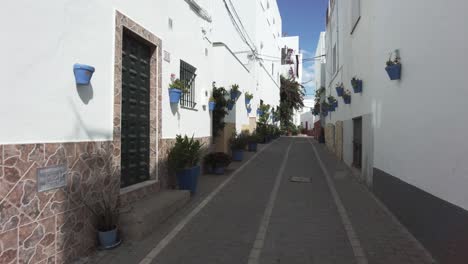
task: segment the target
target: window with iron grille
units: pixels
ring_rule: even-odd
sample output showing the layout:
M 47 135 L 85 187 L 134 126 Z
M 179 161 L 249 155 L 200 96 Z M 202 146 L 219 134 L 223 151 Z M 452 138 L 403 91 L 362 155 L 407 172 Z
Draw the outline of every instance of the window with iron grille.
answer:
M 196 72 L 196 68 L 186 62 L 181 60 L 180 63 L 180 79 L 188 88 L 188 92 L 182 94 L 180 101 L 181 106 L 189 108 L 195 108 L 196 104 L 195 99 L 195 84 Z

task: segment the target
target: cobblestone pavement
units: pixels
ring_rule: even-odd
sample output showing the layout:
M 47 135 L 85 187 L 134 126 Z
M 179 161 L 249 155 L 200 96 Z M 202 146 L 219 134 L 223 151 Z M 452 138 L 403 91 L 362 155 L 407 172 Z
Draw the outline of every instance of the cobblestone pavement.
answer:
M 125 245 L 114 251 L 110 251 L 99 258 L 92 258 L 87 262 L 96 263 L 211 264 L 276 264 L 280 263 L 293 264 L 359 264 L 363 263 L 380 264 L 416 264 L 434 263 L 426 252 L 365 187 L 356 181 L 349 168 L 339 161 L 322 146 L 307 138 L 280 138 L 264 148 L 263 152 L 257 155 L 230 178 L 224 177 L 210 183 L 211 187 L 203 192 L 186 208 L 162 226 L 160 230 L 147 239 Z M 204 205 L 204 200 L 212 190 L 226 179 L 232 179 Z M 292 182 L 291 177 L 303 177 L 311 182 Z M 205 206 L 194 215 L 193 210 L 201 204 Z M 175 226 L 181 222 L 186 222 L 184 226 Z

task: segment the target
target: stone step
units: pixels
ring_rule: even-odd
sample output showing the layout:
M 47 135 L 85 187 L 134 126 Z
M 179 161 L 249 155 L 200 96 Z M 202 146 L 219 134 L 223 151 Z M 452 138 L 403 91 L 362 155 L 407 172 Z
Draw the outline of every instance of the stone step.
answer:
M 190 201 L 190 191 L 174 190 L 170 190 L 157 193 L 147 198 L 134 203 L 120 210 L 120 223 L 119 225 L 123 239 L 128 241 L 131 240 L 140 240 L 147 236 L 157 229 L 159 225 L 165 221 Z

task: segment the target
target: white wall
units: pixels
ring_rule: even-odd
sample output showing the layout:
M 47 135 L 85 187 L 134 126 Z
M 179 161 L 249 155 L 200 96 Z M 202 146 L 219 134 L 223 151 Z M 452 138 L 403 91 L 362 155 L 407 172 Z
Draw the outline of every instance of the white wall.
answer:
M 463 84 L 468 82 L 464 64 L 468 58 L 468 54 L 465 50 L 468 39 L 468 28 L 463 27 L 465 12 L 468 8 L 468 3 L 460 1 L 448 3 L 433 0 L 397 1 L 381 1 L 361 0 L 361 19 L 354 33 L 350 36 L 349 10 L 348 1 L 337 0 L 341 22 L 338 32 L 328 31 L 326 36 L 333 35 L 332 42 L 338 40 L 341 49 L 339 61 L 343 69 L 335 76 L 330 76 L 328 93 L 335 94 L 334 88 L 336 81 L 343 81 L 348 89 L 351 89 L 350 80 L 355 74 L 364 81 L 363 95 L 352 95 L 352 106 L 343 106 L 341 98 L 339 110 L 327 121 L 347 120 L 353 117 L 372 113 L 372 122 L 374 137 L 374 166 L 432 194 L 468 210 L 468 196 L 465 189 L 468 184 L 468 143 L 465 139 L 468 126 L 468 116 L 463 114 L 468 91 Z M 399 48 L 402 59 L 402 81 L 390 81 L 384 69 L 388 53 Z M 329 46 L 326 54 L 330 54 Z M 337 20 L 333 17 L 333 24 Z
M 8 129 L 0 129 L 0 144 L 51 142 L 63 142 L 111 140 L 113 131 L 114 57 L 114 25 L 116 9 L 126 15 L 162 40 L 162 49 L 171 53 L 171 62 L 162 62 L 162 138 L 173 138 L 177 134 L 187 134 L 202 137 L 211 136 L 211 120 L 209 111 L 202 106 L 207 104 L 212 82 L 216 80 L 222 83 L 242 83 L 243 90 L 257 91 L 256 100 L 263 99 L 268 103 L 276 105 L 280 102 L 277 76 L 279 61 L 275 62 L 275 72 L 271 77 L 255 62 L 249 63 L 246 54 L 237 56 L 250 67 L 251 75 L 246 77 L 236 62 L 224 63 L 213 56 L 225 51 L 214 51 L 220 47 L 212 47 L 212 42 L 224 42 L 235 52 L 246 51 L 246 46 L 235 31 L 222 1 L 196 0 L 211 15 L 213 22 L 209 23 L 194 13 L 185 1 L 151 0 L 132 1 L 124 0 L 67 2 L 55 0 L 40 3 L 32 0 L 20 0 L 3 4 L 0 20 L 5 26 L 0 54 L 5 63 L 0 66 L 0 81 L 3 85 L 0 91 L 0 116 Z M 273 32 L 281 32 L 281 18 L 275 0 L 270 0 L 270 9 L 263 11 L 258 0 L 253 10 L 251 0 L 233 1 L 244 24 L 255 43 L 264 42 L 264 54 L 280 57 L 279 46 Z M 196 89 L 196 107 L 192 110 L 171 106 L 168 99 L 168 87 L 171 72 L 179 76 L 179 63 L 181 59 L 197 68 Z M 72 68 L 74 63 L 93 65 L 97 69 L 92 80 L 92 98 L 88 101 L 81 98 L 90 95 L 76 89 Z M 241 124 L 248 124 L 246 113 L 241 112 L 237 115 Z M 215 73 L 214 64 L 221 65 L 222 73 Z M 168 27 L 169 17 L 173 20 L 173 30 Z M 268 25 L 267 20 L 275 18 L 275 24 Z M 271 68 L 271 63 L 265 62 L 267 71 Z M 224 57 L 231 62 L 233 58 Z M 14 27 L 10 21 L 15 21 Z
M 0 22 L 9 26 L 14 17 L 15 25 L 6 27 L 3 35 L 1 57 L 10 63 L 1 65 L 0 69 L 3 73 L 0 78 L 5 88 L 0 89 L 0 115 L 9 129 L 0 130 L 0 144 L 23 143 L 85 141 L 92 140 L 108 140 L 112 139 L 113 123 L 114 30 L 115 10 L 120 11 L 162 39 L 163 49 L 171 52 L 171 63 L 163 63 L 162 79 L 163 87 L 163 137 L 173 137 L 177 133 L 195 133 L 195 136 L 210 136 L 210 127 L 206 126 L 194 129 L 199 122 L 209 124 L 209 112 L 201 110 L 202 100 L 198 98 L 198 112 L 190 110 L 181 110 L 173 115 L 168 102 L 167 90 L 170 73 L 179 73 L 179 60 L 184 59 L 198 69 L 197 87 L 210 87 L 212 79 L 208 73 L 209 59 L 204 54 L 204 48 L 210 49 L 209 43 L 202 39 L 201 27 L 208 23 L 195 15 L 184 1 L 142 0 L 136 4 L 131 1 L 118 0 L 110 1 L 74 2 L 52 1 L 42 2 L 22 0 L 4 4 Z M 92 80 L 92 99 L 88 102 L 84 102 L 76 88 L 72 68 L 74 63 L 85 63 L 97 68 Z M 168 17 L 174 20 L 174 31 L 168 31 Z M 192 40 L 190 45 L 186 45 L 187 38 Z M 207 4 L 213 0 L 203 0 Z

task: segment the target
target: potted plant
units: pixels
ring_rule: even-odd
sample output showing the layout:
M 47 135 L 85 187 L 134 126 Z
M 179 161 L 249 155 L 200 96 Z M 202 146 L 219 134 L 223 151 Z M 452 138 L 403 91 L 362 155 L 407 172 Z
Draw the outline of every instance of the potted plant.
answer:
M 190 190 L 192 195 L 196 193 L 197 181 L 200 174 L 200 167 L 198 163 L 199 161 L 203 144 L 193 138 L 189 138 L 185 135 L 183 138 L 181 135 L 177 135 L 175 144 L 170 150 L 168 156 L 168 160 L 169 168 L 176 173 L 179 189 L 186 190 Z
M 224 174 L 225 170 L 225 169 L 231 162 L 231 157 L 228 155 L 222 152 L 214 152 L 216 153 L 211 153 L 205 156 L 204 159 L 204 163 L 207 168 L 212 172 L 215 174 L 220 175 Z
M 253 94 L 248 92 L 246 92 L 245 95 L 245 103 L 246 105 L 250 104 L 250 102 L 253 98 Z
M 250 114 L 252 110 L 251 106 L 249 104 L 247 107 L 247 113 Z
M 118 236 L 118 229 L 117 225 L 119 212 L 118 207 L 117 199 L 112 199 L 112 197 L 118 197 L 118 195 L 113 195 L 112 192 L 102 192 L 102 199 L 98 200 L 98 202 L 91 204 L 83 199 L 83 203 L 90 211 L 96 219 L 97 228 L 99 244 L 102 249 L 111 249 L 119 245 L 121 241 Z M 107 193 L 108 197 L 105 197 Z
M 75 79 L 77 85 L 87 85 L 89 84 L 93 74 L 95 72 L 95 68 L 91 66 L 82 64 L 74 64 L 73 68 Z
M 263 110 L 259 108 L 257 108 L 257 115 L 262 116 L 263 114 Z
M 235 104 L 235 101 L 231 99 L 230 98 L 227 102 L 227 108 L 228 110 L 232 110 Z
M 244 150 L 246 146 L 246 138 L 244 134 L 238 134 L 234 133 L 230 140 L 230 145 L 232 152 L 232 157 L 233 161 L 242 161 L 243 157 Z
M 331 112 L 335 111 L 335 110 L 337 106 L 337 101 L 334 96 L 330 95 L 327 99 L 328 99 L 329 109 Z
M 337 83 L 336 85 L 336 89 L 335 87 L 337 94 L 337 96 L 343 96 L 344 91 L 344 87 L 343 83 Z
M 169 86 L 169 94 L 170 102 L 171 104 L 175 104 L 179 103 L 180 98 L 182 93 L 186 93 L 188 90 L 188 89 L 183 82 L 179 79 L 177 79 L 175 78 L 175 74 L 171 74 L 171 83 Z
M 355 77 L 353 77 L 351 81 L 352 86 L 354 91 L 354 93 L 360 93 L 362 92 L 362 88 L 363 84 L 362 80 L 359 79 Z
M 213 96 L 212 95 L 209 99 L 209 111 L 214 111 L 214 110 L 216 106 L 216 102 Z
M 241 93 L 239 89 L 239 85 L 235 84 L 233 84 L 231 89 L 230 92 L 231 100 L 236 101 L 238 97 L 239 97 Z
M 343 93 L 343 97 L 342 95 L 345 104 L 350 104 L 351 102 L 351 93 L 347 88 L 346 91 Z
M 325 101 L 324 100 L 321 104 L 321 112 L 323 116 L 327 116 L 330 108 L 329 109 L 329 104 Z
M 388 75 L 391 80 L 397 80 L 401 79 L 401 58 L 397 55 L 396 55 L 394 60 L 392 60 L 393 51 L 390 55 L 389 59 L 386 63 L 386 67 L 385 70 L 386 70 Z
M 255 131 L 249 136 L 247 141 L 248 147 L 248 151 L 251 152 L 256 152 L 258 147 L 258 143 L 262 142 L 261 141 L 261 136 Z

